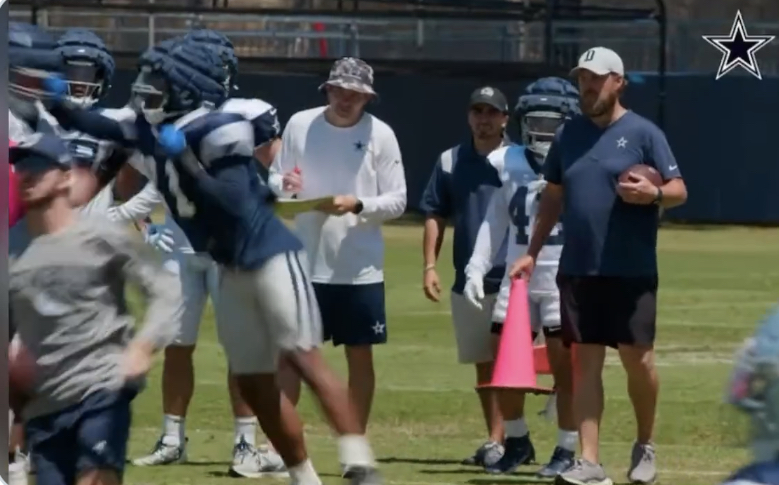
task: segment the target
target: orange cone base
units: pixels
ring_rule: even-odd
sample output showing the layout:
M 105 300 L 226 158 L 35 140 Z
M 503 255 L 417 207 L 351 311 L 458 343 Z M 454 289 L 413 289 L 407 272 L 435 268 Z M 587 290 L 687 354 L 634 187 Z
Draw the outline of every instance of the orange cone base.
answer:
M 483 384 L 475 387 L 476 390 L 483 390 L 487 389 L 492 390 L 505 390 L 518 391 L 536 395 L 549 395 L 555 392 L 553 388 L 541 387 L 534 387 L 530 388 L 524 387 L 516 387 L 502 386 L 490 384 Z

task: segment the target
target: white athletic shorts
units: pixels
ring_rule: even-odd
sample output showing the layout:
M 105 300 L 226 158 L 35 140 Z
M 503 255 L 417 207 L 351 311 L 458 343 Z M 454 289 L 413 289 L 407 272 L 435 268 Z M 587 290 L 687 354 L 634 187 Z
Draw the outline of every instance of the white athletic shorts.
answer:
M 219 266 L 207 254 L 177 253 L 169 254 L 163 264 L 166 269 L 178 275 L 181 286 L 181 293 L 182 317 L 180 330 L 171 346 L 195 346 L 197 341 L 199 330 L 207 300 L 210 296 L 216 313 L 218 302 L 220 271 Z M 219 321 L 217 312 L 217 326 Z
M 458 362 L 464 364 L 488 363 L 494 360 L 491 330 L 493 307 L 496 300 L 496 294 L 485 295 L 481 310 L 473 306 L 464 295 L 452 292 L 450 297 L 452 322 L 454 327 L 458 354 Z
M 228 358 L 231 372 L 238 375 L 276 373 L 280 352 L 298 349 L 305 350 L 320 347 L 323 341 L 322 325 L 317 301 L 309 277 L 307 259 L 304 252 L 289 252 L 276 255 L 267 261 L 261 268 L 251 271 L 234 270 L 223 268 L 220 289 L 220 303 L 217 308 L 219 325 L 217 331 Z
M 561 325 L 560 306 L 560 297 L 559 292 L 556 288 L 553 290 L 547 287 L 543 290 L 535 290 L 531 288 L 528 293 L 529 299 L 529 306 L 531 322 L 531 327 L 534 332 L 539 332 L 542 328 L 547 331 L 555 331 L 559 330 Z M 511 284 L 509 278 L 504 278 L 495 304 L 492 316 L 492 321 L 498 324 L 505 322 Z

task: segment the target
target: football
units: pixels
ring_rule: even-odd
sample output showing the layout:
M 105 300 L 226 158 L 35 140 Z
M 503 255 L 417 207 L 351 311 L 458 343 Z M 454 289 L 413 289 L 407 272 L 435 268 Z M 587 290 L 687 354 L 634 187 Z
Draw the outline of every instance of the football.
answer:
M 13 340 L 9 346 L 9 377 L 10 403 L 13 409 L 20 409 L 28 398 L 33 390 L 34 383 L 36 362 L 33 356 L 27 348 L 18 340 Z
M 645 177 L 657 187 L 661 187 L 663 184 L 663 179 L 659 172 L 654 168 L 648 165 L 642 164 L 637 164 L 630 167 L 619 176 L 619 182 L 632 182 L 629 176 L 630 173 L 638 174 Z

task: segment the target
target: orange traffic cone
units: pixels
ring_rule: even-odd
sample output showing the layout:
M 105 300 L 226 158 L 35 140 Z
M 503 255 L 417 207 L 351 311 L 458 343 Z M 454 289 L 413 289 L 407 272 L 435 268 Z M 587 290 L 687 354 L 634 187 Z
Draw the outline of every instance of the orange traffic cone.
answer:
M 525 390 L 536 393 L 548 393 L 547 389 L 539 389 L 537 385 L 535 364 L 536 352 L 533 347 L 531 331 L 527 286 L 525 279 L 519 278 L 512 281 L 506 317 L 503 327 L 491 383 L 480 387 Z

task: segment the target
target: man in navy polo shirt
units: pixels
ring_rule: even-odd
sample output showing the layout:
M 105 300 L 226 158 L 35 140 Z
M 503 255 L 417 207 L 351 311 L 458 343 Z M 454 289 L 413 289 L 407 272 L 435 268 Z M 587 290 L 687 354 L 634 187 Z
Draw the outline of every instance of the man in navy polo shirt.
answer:
M 578 81 L 582 115 L 573 118 L 556 134 L 543 169 L 547 183 L 527 254 L 516 261 L 510 271 L 515 276 L 532 273 L 538 253 L 561 213 L 565 230 L 558 280 L 561 297 L 563 338 L 566 344 L 576 343 L 575 362 L 580 376 L 575 387 L 573 402 L 579 426 L 582 457 L 567 471 L 557 477 L 557 484 L 594 485 L 612 485 L 599 461 L 599 424 L 603 410 L 602 372 L 606 347 L 617 348 L 628 378 L 628 390 L 637 420 L 637 438 L 632 450 L 628 478 L 633 483 L 652 483 L 656 478 L 655 450 L 652 443 L 658 387 L 653 348 L 655 338 L 658 279 L 656 248 L 659 210 L 683 204 L 688 196 L 677 163 L 662 131 L 648 120 L 622 106 L 619 99 L 627 84 L 622 60 L 613 50 L 596 47 L 585 52 L 572 72 Z M 618 176 L 634 164 L 646 164 L 658 169 L 665 183 L 659 188 L 640 175 L 633 174 L 629 182 L 619 183 Z
M 460 364 L 475 364 L 477 384 L 490 383 L 494 358 L 490 329 L 492 310 L 505 269 L 506 242 L 504 241 L 492 268 L 484 279 L 485 298 L 482 310 L 474 308 L 462 294 L 466 280 L 465 269 L 471 256 L 480 225 L 484 219 L 490 199 L 495 189 L 501 186 L 499 171 L 503 168 L 494 166 L 487 157 L 492 151 L 510 142 L 505 137 L 505 128 L 508 121 L 508 104 L 502 92 L 492 87 L 482 87 L 473 92 L 469 102 L 468 120 L 472 135 L 469 140 L 443 152 L 437 162 L 421 201 L 421 208 L 426 214 L 423 249 L 424 253 L 424 290 L 427 298 L 435 302 L 439 301 L 441 291 L 436 266 L 447 220 L 453 219 L 454 227 L 453 255 L 455 271 L 455 280 L 451 292 L 451 310 Z M 495 391 L 479 390 L 479 396 L 488 430 L 489 439 L 464 464 L 490 467 L 502 457 L 504 430 Z

